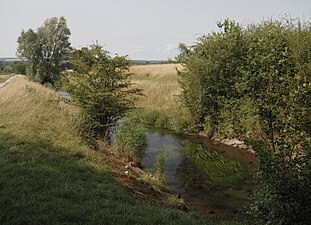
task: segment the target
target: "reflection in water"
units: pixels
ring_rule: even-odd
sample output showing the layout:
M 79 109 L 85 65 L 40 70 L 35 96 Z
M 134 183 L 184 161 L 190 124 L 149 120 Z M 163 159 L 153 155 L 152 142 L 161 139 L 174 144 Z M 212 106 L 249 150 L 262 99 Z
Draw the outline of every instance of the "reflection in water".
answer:
M 243 206 L 247 200 L 250 192 L 254 188 L 250 180 L 252 168 L 246 164 L 243 164 L 223 157 L 214 151 L 211 151 L 199 144 L 194 142 L 191 138 L 184 136 L 179 136 L 173 133 L 154 131 L 150 131 L 146 133 L 148 138 L 148 148 L 142 160 L 142 167 L 150 172 L 154 172 L 154 166 L 156 158 L 156 153 L 163 150 L 168 153 L 167 165 L 165 169 L 166 184 L 172 191 L 181 196 L 187 204 L 205 216 L 222 219 L 228 219 L 230 220 L 241 217 L 240 212 Z

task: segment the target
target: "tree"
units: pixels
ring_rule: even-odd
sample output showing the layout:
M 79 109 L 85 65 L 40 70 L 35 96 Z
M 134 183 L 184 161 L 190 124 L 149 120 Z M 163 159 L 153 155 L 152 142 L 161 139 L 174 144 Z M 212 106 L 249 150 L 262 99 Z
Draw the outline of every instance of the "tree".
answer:
M 68 61 L 68 57 L 70 49 L 70 43 L 69 41 L 70 31 L 67 26 L 66 21 L 64 17 L 56 18 L 58 17 L 53 17 L 46 20 L 42 26 L 38 28 L 36 32 L 31 29 L 25 31 L 23 30 L 17 40 L 18 44 L 17 52 L 20 57 L 25 58 L 29 61 L 29 67 L 27 73 L 37 81 L 42 84 L 47 83 L 53 84 L 60 79 L 60 72 L 64 70 L 65 66 Z
M 130 88 L 131 84 L 129 77 L 130 76 L 129 69 L 130 62 L 125 56 L 118 56 L 112 57 L 98 45 L 93 45 L 89 48 L 85 47 L 79 50 L 74 50 L 70 60 L 74 72 L 68 73 L 69 87 L 69 92 L 73 95 L 73 100 L 81 109 L 81 133 L 88 142 L 96 147 L 96 140 L 101 139 L 108 139 L 109 131 L 111 127 L 115 126 L 117 122 L 129 109 L 133 107 L 132 96 L 140 93 L 140 89 Z
M 251 41 L 248 53 L 249 59 L 249 78 L 247 84 L 250 94 L 258 108 L 263 135 L 261 143 L 254 143 L 259 163 L 258 174 L 259 187 L 255 195 L 251 208 L 252 221 L 256 224 L 279 224 L 283 225 L 298 224 L 307 224 L 309 220 L 311 197 L 311 134 L 310 125 L 311 121 L 310 110 L 310 95 L 311 91 L 310 74 L 310 57 L 303 52 L 301 48 L 304 44 L 306 49 L 310 48 L 309 43 L 302 41 L 311 35 L 309 27 L 303 31 L 293 23 L 287 24 L 269 21 L 252 29 Z
M 3 72 L 4 68 L 4 66 L 0 60 L 0 72 Z
M 181 52 L 177 59 L 185 65 L 186 70 L 179 72 L 180 82 L 182 88 L 182 92 L 181 96 L 184 103 L 191 113 L 197 124 L 202 129 L 206 129 L 211 131 L 215 130 L 220 121 L 220 113 L 226 101 L 239 95 L 239 91 L 235 85 L 242 76 L 243 72 L 243 66 L 246 59 L 245 54 L 246 46 L 242 29 L 238 23 L 227 20 L 217 25 L 223 30 L 221 32 L 209 34 L 199 38 L 197 43 L 189 48 L 182 43 L 179 47 Z
M 19 61 L 15 61 L 10 64 L 11 70 L 11 72 L 18 74 L 26 74 L 27 62 Z
M 254 149 L 259 162 L 257 174 L 258 187 L 250 207 L 251 222 L 255 224 L 287 225 L 296 224 L 308 224 L 311 211 L 311 116 L 310 112 L 311 100 L 311 49 L 310 45 L 311 37 L 311 29 L 310 24 L 301 24 L 288 20 L 287 22 L 277 21 L 265 21 L 259 25 L 251 24 L 245 30 L 229 21 L 219 24 L 223 32 L 210 34 L 200 38 L 196 44 L 189 48 L 182 44 L 180 58 L 186 67 L 185 71 L 181 72 L 182 99 L 184 103 L 190 110 L 197 122 L 203 124 L 204 129 L 209 123 L 217 129 L 224 120 L 241 123 L 244 115 L 256 116 L 260 131 L 257 138 L 247 134 L 249 130 L 242 130 L 241 134 L 235 125 L 231 127 L 238 138 L 248 138 Z M 250 103 L 245 106 L 253 108 L 247 110 L 240 104 L 246 100 Z M 238 116 L 232 120 L 233 114 Z

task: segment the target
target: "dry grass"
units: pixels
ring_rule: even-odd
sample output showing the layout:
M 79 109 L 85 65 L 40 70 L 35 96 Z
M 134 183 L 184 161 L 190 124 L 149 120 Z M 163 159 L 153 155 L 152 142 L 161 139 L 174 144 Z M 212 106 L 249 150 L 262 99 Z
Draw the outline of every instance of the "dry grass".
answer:
M 181 131 L 185 129 L 187 125 L 192 124 L 192 121 L 189 113 L 186 108 L 182 106 L 181 102 L 179 97 L 181 90 L 178 80 L 177 70 L 181 70 L 183 69 L 182 65 L 178 64 L 162 64 L 158 65 L 151 65 L 135 66 L 131 67 L 131 71 L 133 74 L 132 81 L 135 85 L 135 87 L 142 89 L 144 96 L 141 96 L 136 99 L 136 107 L 142 108 L 146 111 L 155 111 L 159 113 L 160 117 L 162 117 L 164 121 L 168 118 L 168 123 L 164 122 L 165 125 L 160 127 L 174 130 Z
M 143 89 L 144 96 L 139 98 L 137 102 L 137 106 L 149 109 L 171 111 L 175 108 L 180 108 L 179 95 L 181 90 L 179 86 L 176 68 L 182 69 L 182 66 L 178 64 L 162 64 L 160 65 L 151 65 L 135 66 L 131 67 L 131 71 L 134 75 L 132 78 L 133 83 L 139 88 Z
M 0 109 L 1 107 L 0 116 L 3 124 L 1 125 L 11 128 L 15 134 L 23 132 L 25 133 L 20 135 L 27 135 L 28 128 L 34 129 L 40 133 L 40 131 L 47 130 L 52 132 L 41 132 L 47 136 L 56 135 L 55 140 L 78 141 L 76 137 L 74 121 L 78 112 L 77 108 L 62 101 L 58 94 L 52 90 L 40 85 L 39 84 L 28 80 L 25 76 L 17 75 L 11 83 L 0 90 Z M 53 132 L 60 130 L 64 132 Z M 50 139 L 54 137 L 46 137 Z M 58 121 L 56 123 L 52 121 Z
M 181 64 L 160 64 L 156 65 L 146 65 L 132 66 L 131 68 L 131 72 L 135 74 L 135 78 L 138 79 L 140 78 L 145 79 L 149 77 L 153 79 L 168 79 L 172 78 L 173 80 L 177 80 L 177 74 L 176 69 L 180 70 L 184 69 L 183 68 Z

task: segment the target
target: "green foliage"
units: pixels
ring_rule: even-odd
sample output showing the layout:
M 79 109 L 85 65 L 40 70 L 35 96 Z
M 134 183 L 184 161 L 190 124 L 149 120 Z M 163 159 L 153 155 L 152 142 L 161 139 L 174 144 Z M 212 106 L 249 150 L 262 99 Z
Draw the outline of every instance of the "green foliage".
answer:
M 147 138 L 145 134 L 145 130 L 142 124 L 138 122 L 134 119 L 125 118 L 125 119 L 121 121 L 119 126 L 117 126 L 115 133 L 115 139 L 114 139 L 116 147 L 125 150 L 124 153 L 130 154 L 126 157 L 130 159 L 132 158 L 136 158 L 140 160 L 142 158 L 147 146 Z
M 166 202 L 167 205 L 171 207 L 180 207 L 183 203 L 184 205 L 184 203 L 183 199 L 179 198 L 175 196 L 169 196 Z
M 157 179 L 161 182 L 164 182 L 165 178 L 165 168 L 168 157 L 168 155 L 165 150 L 157 152 L 155 166 L 155 175 Z
M 53 17 L 46 20 L 42 26 L 38 28 L 36 32 L 31 29 L 29 29 L 26 31 L 23 30 L 18 38 L 18 47 L 17 51 L 20 57 L 25 58 L 29 61 L 29 65 L 27 73 L 29 75 L 35 80 L 42 84 L 47 83 L 53 84 L 60 79 L 60 72 L 64 70 L 68 60 L 68 56 L 70 49 L 70 43 L 69 41 L 70 31 L 67 27 L 66 21 L 64 17 L 56 18 L 58 17 Z
M 223 110 L 220 113 L 219 118 L 221 122 L 216 126 L 217 132 L 215 136 L 230 138 L 242 137 L 245 139 L 253 138 L 251 139 L 259 139 L 261 134 L 262 134 L 261 129 L 259 118 L 259 113 L 257 108 L 253 101 L 250 97 L 246 97 L 239 99 L 231 99 L 230 101 L 226 101 L 223 106 Z
M 129 77 L 131 75 L 128 71 L 130 62 L 126 57 L 118 56 L 112 57 L 98 45 L 94 45 L 89 48 L 85 47 L 79 50 L 74 50 L 70 61 L 75 72 L 69 72 L 68 75 L 69 86 L 68 91 L 72 94 L 73 102 L 81 108 L 81 133 L 89 143 L 96 146 L 96 140 L 102 138 L 108 138 L 109 129 L 114 126 L 115 126 L 118 120 L 123 117 L 127 110 L 133 107 L 132 96 L 140 93 L 140 89 L 130 88 L 131 84 Z
M 265 21 L 258 25 L 252 24 L 245 28 L 227 20 L 219 25 L 223 31 L 204 36 L 191 48 L 181 45 L 180 60 L 186 65 L 186 71 L 180 72 L 181 84 L 183 89 L 182 98 L 184 103 L 189 109 L 196 120 L 197 126 L 206 129 L 216 130 L 218 134 L 231 137 L 235 136 L 249 139 L 258 155 L 259 163 L 258 176 L 259 188 L 251 208 L 252 222 L 259 224 L 306 224 L 307 219 L 306 215 L 310 215 L 310 198 L 311 122 L 310 106 L 311 102 L 311 53 L 310 49 L 311 33 L 310 24 L 303 24 L 290 20 L 284 21 Z
M 266 146 L 258 145 L 256 150 L 260 163 L 257 175 L 258 177 L 260 188 L 255 194 L 249 211 L 251 221 L 256 224 L 295 224 L 300 225 L 307 224 L 310 219 L 311 210 L 310 206 L 311 198 L 311 172 L 310 174 L 311 164 L 310 157 L 299 157 L 291 159 L 284 158 L 283 152 L 277 153 L 273 153 L 272 147 L 268 150 Z
M 249 54 L 253 61 L 251 72 L 255 81 L 250 81 L 248 87 L 252 88 L 252 97 L 256 99 L 262 129 L 265 135 L 265 144 L 255 144 L 260 162 L 258 173 L 260 188 L 254 198 L 254 202 L 252 206 L 252 214 L 258 224 L 306 224 L 309 219 L 310 209 L 309 205 L 311 201 L 310 194 L 311 181 L 310 128 L 310 96 L 311 87 L 310 80 L 310 71 L 302 68 L 311 64 L 310 58 L 299 55 L 300 49 L 292 43 L 298 43 L 302 38 L 302 28 L 293 24 L 285 26 L 280 23 L 268 22 L 255 30 L 256 36 L 251 38 L 257 40 L 252 42 L 252 47 Z M 305 36 L 310 36 L 310 28 L 306 27 Z
M 241 184 L 244 181 L 251 176 L 246 167 L 235 161 L 227 159 L 218 154 L 217 152 L 209 151 L 198 145 L 194 145 L 190 143 L 186 142 L 178 149 L 187 154 L 187 158 L 188 162 L 200 171 L 210 185 L 218 186 L 216 187 L 226 189 L 226 188 Z
M 151 126 L 156 128 L 167 129 L 171 129 L 171 120 L 164 112 L 160 111 L 153 110 L 149 109 L 137 109 L 139 110 L 132 111 L 128 116 L 131 118 L 135 119 L 141 123 L 147 126 Z
M 26 73 L 27 66 L 27 62 L 21 61 L 14 61 L 14 62 L 10 64 L 11 70 L 11 72 L 17 74 L 21 74 L 25 75 Z
M 135 119 L 146 126 L 150 126 L 155 128 L 173 130 L 177 132 L 190 132 L 191 130 L 192 124 L 190 120 L 186 117 L 187 118 L 181 117 L 174 117 L 167 115 L 165 111 L 160 111 L 149 109 L 138 109 L 130 112 L 127 116 L 131 118 Z
M 200 129 L 203 129 L 208 123 L 211 127 L 211 131 L 215 130 L 215 126 L 219 123 L 219 117 L 225 101 L 231 98 L 236 98 L 239 94 L 239 90 L 236 86 L 238 79 L 243 75 L 244 71 L 242 66 L 246 61 L 245 53 L 246 49 L 246 43 L 244 38 L 242 29 L 239 24 L 227 20 L 223 23 L 218 25 L 223 28 L 223 32 L 210 34 L 199 38 L 198 43 L 194 46 L 187 48 L 184 44 L 180 44 L 181 54 L 179 57 L 181 61 L 185 66 L 187 70 L 179 72 L 181 88 L 183 89 L 181 97 L 185 105 L 190 111 Z

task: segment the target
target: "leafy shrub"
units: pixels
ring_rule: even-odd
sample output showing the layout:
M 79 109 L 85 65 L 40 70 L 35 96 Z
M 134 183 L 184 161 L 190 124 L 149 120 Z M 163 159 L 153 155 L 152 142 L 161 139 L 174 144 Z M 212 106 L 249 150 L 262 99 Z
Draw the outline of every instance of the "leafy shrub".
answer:
M 172 130 L 177 131 L 175 132 L 179 132 L 181 133 L 191 131 L 189 132 L 193 131 L 191 130 L 193 126 L 191 123 L 192 122 L 188 119 L 182 118 L 178 118 L 172 122 Z
M 82 116 L 80 129 L 83 137 L 92 145 L 96 144 L 96 140 L 107 139 L 109 135 L 110 128 L 116 125 L 116 124 L 134 104 L 132 100 L 133 96 L 139 94 L 141 90 L 130 87 L 132 83 L 129 79 L 130 74 L 128 73 L 130 62 L 125 56 L 118 56 L 112 57 L 100 45 L 94 45 L 88 48 L 84 47 L 79 50 L 73 50 L 70 62 L 75 72 L 67 73 L 68 86 L 73 102 L 80 107 Z
M 256 224 L 287 225 L 302 225 L 309 224 L 311 212 L 310 202 L 311 204 L 311 161 L 305 157 L 300 157 L 293 160 L 286 159 L 282 153 L 273 154 L 271 149 L 266 150 L 264 146 L 257 147 L 257 154 L 260 161 L 258 173 L 259 188 L 254 195 L 249 209 L 249 213 L 251 221 Z
M 220 114 L 219 118 L 221 122 L 216 126 L 217 130 L 217 134 L 220 138 L 224 137 L 229 138 L 243 137 L 244 138 L 252 138 L 256 139 L 261 133 L 261 128 L 259 118 L 258 110 L 252 100 L 252 99 L 246 97 L 241 99 L 227 101 L 224 105 L 224 110 Z

